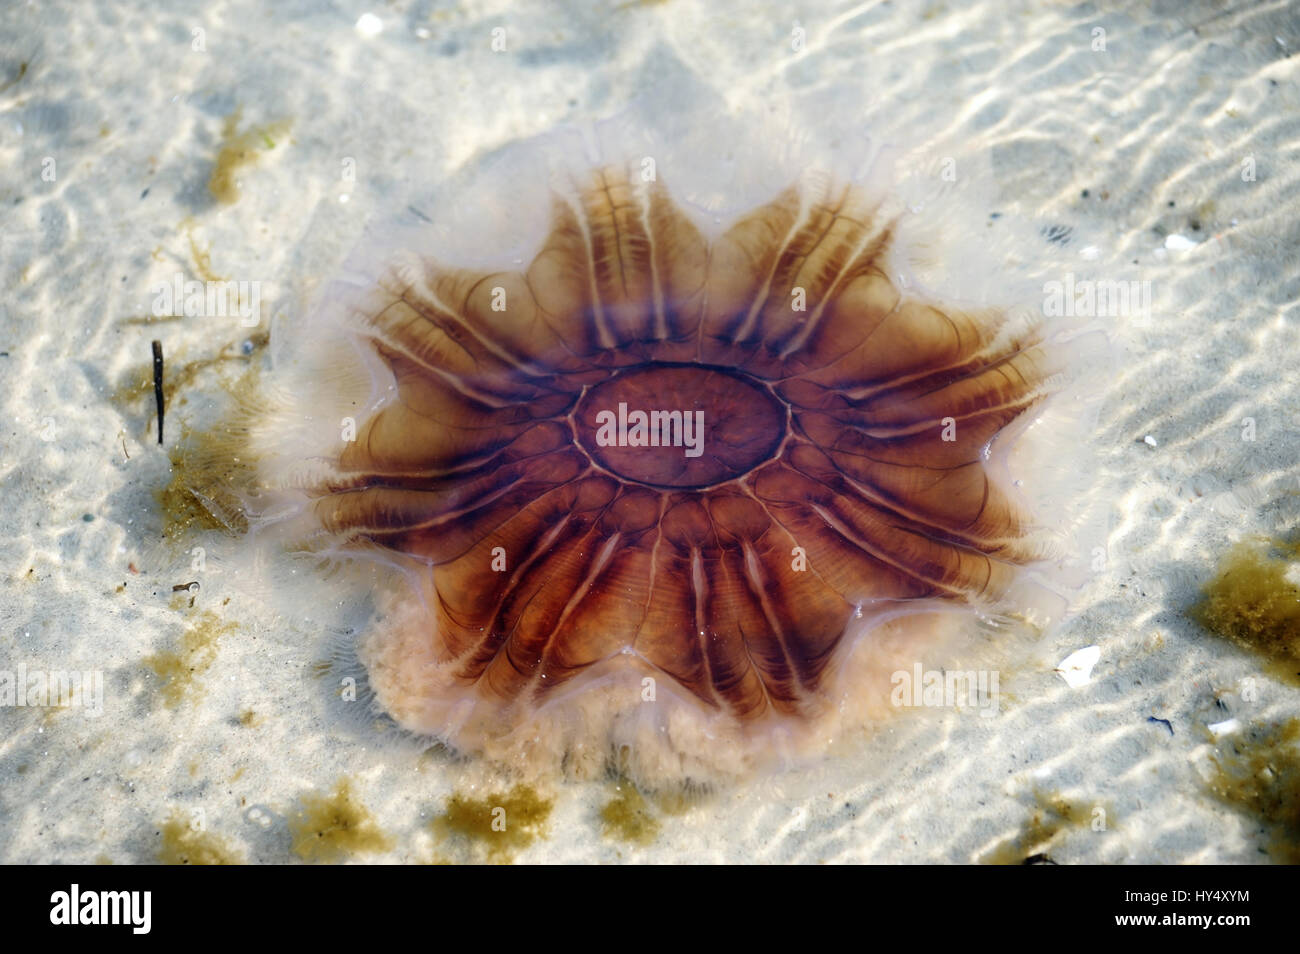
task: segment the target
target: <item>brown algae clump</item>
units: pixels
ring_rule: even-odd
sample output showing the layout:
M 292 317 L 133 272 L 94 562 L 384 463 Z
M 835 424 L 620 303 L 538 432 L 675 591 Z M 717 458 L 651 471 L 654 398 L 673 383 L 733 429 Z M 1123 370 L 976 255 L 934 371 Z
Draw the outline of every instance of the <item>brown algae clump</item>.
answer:
M 650 845 L 660 833 L 661 825 L 641 793 L 628 781 L 624 780 L 615 786 L 615 795 L 601 810 L 602 831 L 606 837 L 641 846 Z
M 1034 795 L 1037 806 L 1022 829 L 1010 838 L 1004 840 L 978 859 L 980 863 L 988 865 L 1053 864 L 1048 852 L 1061 834 L 1069 829 L 1101 831 L 1107 830 L 1108 809 L 1099 804 L 1067 799 L 1058 793 L 1035 790 Z
M 1210 631 L 1262 656 L 1272 664 L 1271 673 L 1293 684 L 1300 684 L 1300 587 L 1290 574 L 1300 553 L 1300 544 L 1254 538 L 1237 544 L 1221 561 L 1215 578 L 1204 586 L 1201 599 L 1190 611 L 1191 617 Z
M 187 447 L 182 443 L 172 447 L 169 452 L 172 476 L 168 484 L 156 493 L 158 504 L 165 518 L 164 535 L 168 540 L 175 541 L 186 536 L 193 530 L 211 530 L 230 529 L 214 514 L 213 509 L 190 489 L 191 482 Z
M 247 529 L 247 523 L 233 491 L 249 468 L 244 459 L 231 451 L 239 446 L 238 436 L 230 433 L 231 427 L 195 434 L 185 428 L 180 439 L 169 451 L 171 478 L 166 486 L 156 492 L 156 499 L 164 519 L 163 536 L 172 543 L 185 540 L 192 531 L 213 530 L 241 533 Z
M 1293 718 L 1281 724 L 1251 727 L 1244 735 L 1226 739 L 1220 743 L 1213 757 L 1215 770 L 1208 784 L 1214 795 L 1226 804 L 1242 811 L 1256 822 L 1267 837 L 1264 849 L 1276 863 L 1300 864 L 1300 718 Z
M 222 135 L 223 139 L 208 184 L 209 191 L 215 200 L 223 204 L 231 204 L 239 200 L 240 194 L 235 174 L 238 170 L 257 161 L 264 152 L 276 148 L 275 136 L 283 135 L 290 125 L 286 119 L 237 133 L 242 110 L 237 110 L 224 120 Z
M 146 657 L 143 663 L 164 681 L 160 691 L 165 702 L 170 706 L 176 706 L 188 697 L 192 697 L 199 691 L 195 680 L 216 662 L 218 640 L 236 629 L 236 623 L 223 621 L 211 611 L 203 611 L 187 628 L 176 651 L 160 652 Z
M 525 848 L 544 835 L 553 804 L 551 800 L 542 798 L 533 788 L 517 784 L 510 791 L 477 798 L 456 794 L 448 799 L 445 812 L 433 821 L 432 830 L 439 840 L 454 839 L 468 842 L 472 855 L 479 856 L 485 854 L 493 863 L 510 861 L 516 852 Z
M 160 863 L 170 865 L 235 865 L 244 863 L 244 859 L 236 852 L 229 848 L 223 839 L 213 833 L 194 828 L 180 813 L 176 813 L 162 825 L 160 832 L 162 840 L 157 856 Z
M 345 860 L 349 855 L 389 851 L 394 847 L 393 841 L 378 827 L 369 811 L 353 794 L 350 780 L 344 776 L 338 782 L 332 794 L 309 793 L 301 797 L 301 807 L 289 821 L 293 853 L 304 860 L 330 862 Z

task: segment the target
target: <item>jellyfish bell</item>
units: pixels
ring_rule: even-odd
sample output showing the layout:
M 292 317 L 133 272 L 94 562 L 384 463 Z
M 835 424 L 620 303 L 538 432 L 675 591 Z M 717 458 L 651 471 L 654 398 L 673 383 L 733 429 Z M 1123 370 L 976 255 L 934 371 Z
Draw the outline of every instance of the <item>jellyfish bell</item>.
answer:
M 262 408 L 246 424 L 251 476 L 240 497 L 262 565 L 329 566 L 340 602 L 369 601 L 355 646 L 379 709 L 407 731 L 524 772 L 591 776 L 614 768 L 650 785 L 740 777 L 758 766 L 807 757 L 843 731 L 889 715 L 892 675 L 972 646 L 971 632 L 1014 616 L 1045 627 L 1062 616 L 1086 476 L 1076 463 L 1087 429 L 1079 368 L 1097 363 L 1098 341 L 1084 329 L 1047 325 L 1035 312 L 1001 300 L 977 240 L 927 198 L 892 185 L 879 148 L 841 128 L 833 138 L 787 109 L 772 137 L 772 118 L 663 97 L 590 129 L 564 129 L 494 152 L 416 203 L 421 220 L 371 232 L 313 309 L 278 330 Z M 267 595 L 292 617 L 308 588 L 280 578 Z

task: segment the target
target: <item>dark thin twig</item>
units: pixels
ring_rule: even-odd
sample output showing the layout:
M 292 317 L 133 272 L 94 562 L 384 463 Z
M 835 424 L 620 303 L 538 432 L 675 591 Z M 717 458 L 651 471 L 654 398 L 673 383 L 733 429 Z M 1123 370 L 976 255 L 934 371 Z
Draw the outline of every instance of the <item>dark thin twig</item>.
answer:
M 158 444 L 163 445 L 164 400 L 163 383 L 163 359 L 162 346 L 159 340 L 152 341 L 154 389 L 156 401 L 158 424 Z
M 1172 736 L 1174 734 L 1174 730 L 1172 724 L 1169 720 L 1155 717 L 1148 717 L 1147 722 L 1152 723 L 1160 724 L 1166 727 Z

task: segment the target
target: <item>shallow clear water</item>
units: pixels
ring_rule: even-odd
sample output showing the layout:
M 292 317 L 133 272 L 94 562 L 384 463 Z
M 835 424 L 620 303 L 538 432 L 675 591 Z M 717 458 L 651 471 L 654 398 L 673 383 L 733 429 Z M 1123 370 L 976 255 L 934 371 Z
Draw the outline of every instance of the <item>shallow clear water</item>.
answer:
M 239 346 L 251 333 L 229 318 L 147 322 L 155 283 L 212 274 L 260 283 L 267 320 L 292 320 L 375 216 L 422 195 L 483 153 L 566 122 L 607 115 L 683 74 L 740 104 L 788 93 L 855 98 L 862 127 L 939 167 L 949 157 L 981 180 L 987 230 L 1015 220 L 1040 228 L 1044 254 L 1097 274 L 1151 282 L 1151 309 L 1108 319 L 1118 353 L 1095 431 L 1099 476 L 1111 487 L 1105 559 L 1078 597 L 1078 613 L 1009 674 L 998 718 L 942 710 L 890 721 L 884 730 L 811 768 L 730 789 L 668 814 L 648 845 L 605 835 L 599 813 L 613 796 L 608 782 L 560 786 L 545 836 L 516 851 L 517 860 L 975 861 L 1025 828 L 1043 796 L 1106 809 L 1105 830 L 1076 825 L 1049 842 L 1057 861 L 1262 861 L 1255 822 L 1217 803 L 1205 789 L 1206 726 L 1232 717 L 1258 725 L 1296 716 L 1300 694 L 1264 675 L 1260 661 L 1204 633 L 1183 614 L 1230 540 L 1290 530 L 1298 518 L 1300 214 L 1298 16 L 1288 4 L 871 3 L 807 5 L 796 22 L 783 5 L 670 2 L 654 4 L 385 4 L 359 25 L 364 5 L 310 4 L 12 4 L 0 13 L 0 445 L 6 507 L 0 509 L 0 666 L 102 671 L 104 715 L 25 708 L 0 710 L 0 861 L 135 861 L 155 858 L 163 820 L 203 813 L 205 827 L 251 861 L 292 858 L 288 822 L 300 797 L 347 775 L 393 846 L 358 858 L 417 861 L 445 850 L 429 826 L 455 792 L 491 793 L 492 779 L 438 756 L 337 727 L 313 668 L 330 650 L 320 630 L 224 599 L 220 584 L 202 589 L 193 611 L 171 588 L 192 578 L 189 556 L 159 545 L 163 521 L 154 493 L 169 482 L 169 460 L 157 447 L 147 375 L 153 338 L 176 370 Z M 207 659 L 193 698 L 167 705 L 145 657 L 175 649 L 203 609 L 236 624 Z M 170 431 L 219 394 L 220 368 L 199 368 L 179 385 L 167 419 Z M 255 156 L 235 169 L 236 201 L 217 202 L 210 181 L 224 144 Z M 1090 682 L 1072 689 L 1052 670 L 1072 651 L 1100 647 Z

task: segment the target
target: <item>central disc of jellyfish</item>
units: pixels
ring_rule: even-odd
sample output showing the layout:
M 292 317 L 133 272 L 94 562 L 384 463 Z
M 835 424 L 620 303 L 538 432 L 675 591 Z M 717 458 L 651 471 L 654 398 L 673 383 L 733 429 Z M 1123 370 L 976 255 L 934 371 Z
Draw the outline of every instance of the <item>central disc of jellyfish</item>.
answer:
M 584 392 L 571 418 L 577 440 L 595 463 L 626 481 L 660 488 L 701 489 L 740 477 L 771 457 L 786 436 L 787 411 L 766 385 L 734 369 L 693 365 L 653 364 L 624 370 Z

